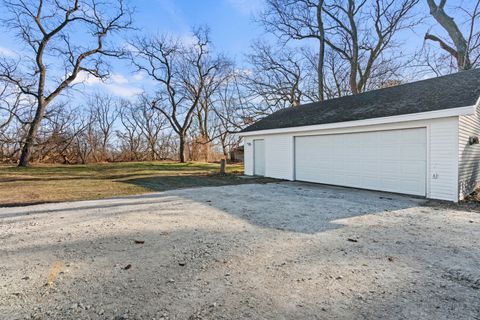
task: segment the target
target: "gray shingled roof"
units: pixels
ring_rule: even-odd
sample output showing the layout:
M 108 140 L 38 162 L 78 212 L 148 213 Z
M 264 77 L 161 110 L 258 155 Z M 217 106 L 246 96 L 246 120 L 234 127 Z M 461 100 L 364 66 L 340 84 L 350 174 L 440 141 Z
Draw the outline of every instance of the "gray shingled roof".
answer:
M 353 96 L 349 96 L 283 109 L 276 112 L 264 118 L 243 130 L 243 132 L 321 124 L 368 119 L 416 113 L 462 107 L 475 105 L 480 95 L 480 69 L 465 71 L 449 75 L 367 92 Z

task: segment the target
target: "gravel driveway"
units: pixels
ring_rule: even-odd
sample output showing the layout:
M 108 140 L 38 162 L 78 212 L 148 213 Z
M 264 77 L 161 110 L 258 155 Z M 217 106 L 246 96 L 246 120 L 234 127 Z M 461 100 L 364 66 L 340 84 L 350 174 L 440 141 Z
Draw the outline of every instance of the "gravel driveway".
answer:
M 0 209 L 0 319 L 309 319 L 480 319 L 480 214 L 439 206 L 427 207 L 422 200 L 388 194 L 299 183 L 286 182 L 189 189 L 124 198 Z

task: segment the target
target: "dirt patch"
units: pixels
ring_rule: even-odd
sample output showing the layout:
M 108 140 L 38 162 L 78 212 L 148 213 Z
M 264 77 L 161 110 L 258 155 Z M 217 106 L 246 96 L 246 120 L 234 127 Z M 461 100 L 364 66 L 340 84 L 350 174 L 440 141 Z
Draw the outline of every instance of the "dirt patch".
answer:
M 222 186 L 257 183 L 269 183 L 282 181 L 277 179 L 262 177 L 244 176 L 240 174 L 199 174 L 195 175 L 179 175 L 171 176 L 167 175 L 163 176 L 155 177 L 140 178 L 125 180 L 127 183 L 142 187 L 151 191 L 165 191 L 178 189 L 199 187 Z
M 426 206 L 421 200 L 386 194 L 297 183 L 270 183 L 188 189 L 125 198 L 0 209 L 0 236 L 2 247 L 0 253 L 0 314 L 7 319 L 350 319 L 477 319 L 480 314 L 479 270 L 480 258 L 480 213 Z

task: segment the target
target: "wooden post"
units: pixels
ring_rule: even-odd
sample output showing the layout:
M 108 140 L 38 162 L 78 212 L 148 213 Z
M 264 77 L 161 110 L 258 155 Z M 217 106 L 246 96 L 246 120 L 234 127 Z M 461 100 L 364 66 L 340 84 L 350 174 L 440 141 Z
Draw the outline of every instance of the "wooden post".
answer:
M 221 159 L 220 162 L 220 174 L 223 175 L 225 174 L 225 169 L 226 161 L 225 159 Z

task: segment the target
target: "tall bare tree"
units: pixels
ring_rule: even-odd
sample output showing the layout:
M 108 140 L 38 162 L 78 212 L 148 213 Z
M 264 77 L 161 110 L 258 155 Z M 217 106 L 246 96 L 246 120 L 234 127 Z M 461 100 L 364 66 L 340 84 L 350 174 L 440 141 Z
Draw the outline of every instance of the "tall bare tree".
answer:
M 114 126 L 119 116 L 119 112 L 121 101 L 112 96 L 96 93 L 89 103 L 92 116 L 90 121 L 95 129 L 100 140 L 100 149 L 99 160 L 104 161 L 109 160 L 110 156 L 108 150 L 108 146 L 114 134 Z
M 298 106 L 302 102 L 309 99 L 310 95 L 306 92 L 305 83 L 308 78 L 303 57 L 296 49 L 285 47 L 275 50 L 272 46 L 257 42 L 252 47 L 252 51 L 247 55 L 251 69 L 247 74 L 246 86 L 249 93 L 258 97 L 265 103 L 265 107 L 274 111 L 281 108 Z
M 120 141 L 120 147 L 124 155 L 124 160 L 131 161 L 136 161 L 143 160 L 142 153 L 142 133 L 135 120 L 135 109 L 131 102 L 124 100 L 119 111 L 120 117 L 121 128 L 117 129 L 117 136 Z
M 76 155 L 72 148 L 76 137 L 82 134 L 86 127 L 86 124 L 80 116 L 80 110 L 76 108 L 69 108 L 65 102 L 60 101 L 51 106 L 43 124 L 38 131 L 38 145 L 31 157 L 41 162 L 59 162 L 65 164 L 69 164 L 76 160 Z
M 185 146 L 188 132 L 208 81 L 224 64 L 224 59 L 212 54 L 208 28 L 198 28 L 193 33 L 193 43 L 186 43 L 167 36 L 148 38 L 140 38 L 131 42 L 133 49 L 131 60 L 138 70 L 143 70 L 158 83 L 158 90 L 156 96 L 151 103 L 152 108 L 156 109 L 164 115 L 179 138 L 179 162 L 185 162 Z
M 218 123 L 214 111 L 215 106 L 218 102 L 218 97 L 217 93 L 221 87 L 228 79 L 233 71 L 233 62 L 222 56 L 218 56 L 217 59 L 218 64 L 212 71 L 209 77 L 205 79 L 205 83 L 197 109 L 194 116 L 195 120 L 192 125 L 192 126 L 195 131 L 192 135 L 194 139 L 193 143 L 198 144 L 197 158 L 207 162 L 210 158 L 212 143 L 217 137 Z
M 395 75 L 401 65 L 396 62 L 401 60 L 401 55 L 394 55 L 394 49 L 398 48 L 395 38 L 399 31 L 413 27 L 418 23 L 418 19 L 412 13 L 419 0 L 377 0 L 372 2 L 351 0 L 336 1 L 324 6 L 324 12 L 329 18 L 329 30 L 325 41 L 333 51 L 349 64 L 349 81 L 351 93 L 356 94 L 369 89 L 369 81 L 378 76 L 384 76 L 385 72 Z
M 426 0 L 430 9 L 430 13 L 436 21 L 447 33 L 450 41 L 442 39 L 441 37 L 428 32 L 425 35 L 425 40 L 437 42 L 444 51 L 456 61 L 456 66 L 459 71 L 471 69 L 480 62 L 480 0 L 472 1 L 473 7 L 469 7 L 453 8 L 457 11 L 461 11 L 466 17 L 466 22 L 464 26 L 465 31 L 462 33 L 461 25 L 451 16 L 444 10 L 448 0 L 442 0 L 437 4 L 435 0 Z
M 321 102 L 324 98 L 324 64 L 326 48 L 324 13 L 325 0 L 266 0 L 266 10 L 261 14 L 260 19 L 268 31 L 277 35 L 284 45 L 291 40 L 304 40 L 313 39 L 317 41 L 318 49 L 317 62 L 315 63 L 317 72 L 317 83 L 318 97 Z
M 238 132 L 252 122 L 252 119 L 258 115 L 255 108 L 256 104 L 249 101 L 243 90 L 243 82 L 245 79 L 245 75 L 241 74 L 238 70 L 234 70 L 226 80 L 222 84 L 219 89 L 215 94 L 217 103 L 216 102 L 213 109 L 217 123 L 216 129 L 217 131 L 216 135 L 218 138 L 222 151 L 224 157 L 227 158 L 229 152 L 234 148 L 239 146 L 241 139 L 238 135 Z
M 162 114 L 151 108 L 151 106 L 146 96 L 142 96 L 134 107 L 131 113 L 131 121 L 133 121 L 140 132 L 141 136 L 145 142 L 146 146 L 146 151 L 149 160 L 157 160 L 161 158 L 159 144 L 163 130 L 166 129 L 167 124 L 167 120 Z
M 21 93 L 12 90 L 12 86 L 5 82 L 0 83 L 0 131 L 4 130 L 14 119 L 18 116 L 17 113 L 22 103 L 22 97 Z
M 67 89 L 72 86 L 80 73 L 84 72 L 92 76 L 102 78 L 107 76 L 108 65 L 103 61 L 107 57 L 119 57 L 124 53 L 105 41 L 107 36 L 129 28 L 131 24 L 131 10 L 125 7 L 123 0 L 3 0 L 3 7 L 6 11 L 7 18 L 3 22 L 6 27 L 16 32 L 18 39 L 25 43 L 31 52 L 25 58 L 14 61 L 4 59 L 0 61 L 0 79 L 15 85 L 22 93 L 34 99 L 36 103 L 36 109 L 23 145 L 19 166 L 28 166 L 37 132 L 39 128 L 47 107 L 60 95 Z M 91 36 L 88 42 L 82 40 L 85 34 Z M 63 70 L 59 70 L 59 66 L 63 66 Z
M 413 9 L 420 0 L 378 0 L 372 1 L 360 0 L 293 0 L 267 0 L 267 9 L 261 18 L 268 31 L 272 31 L 285 41 L 296 40 L 317 39 L 320 44 L 319 52 L 315 55 L 318 60 L 316 64 L 318 71 L 319 87 L 323 88 L 319 97 L 321 101 L 325 95 L 325 80 L 331 78 L 326 75 L 325 60 L 329 50 L 349 64 L 349 86 L 351 94 L 356 94 L 369 89 L 373 78 L 378 77 L 377 70 L 381 70 L 380 76 L 384 77 L 387 70 L 391 76 L 396 74 L 401 66 L 401 53 L 394 56 L 394 49 L 398 45 L 395 38 L 399 31 L 412 27 L 419 22 L 413 15 Z M 382 64 L 382 68 L 377 67 Z

